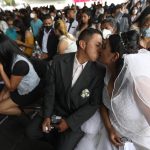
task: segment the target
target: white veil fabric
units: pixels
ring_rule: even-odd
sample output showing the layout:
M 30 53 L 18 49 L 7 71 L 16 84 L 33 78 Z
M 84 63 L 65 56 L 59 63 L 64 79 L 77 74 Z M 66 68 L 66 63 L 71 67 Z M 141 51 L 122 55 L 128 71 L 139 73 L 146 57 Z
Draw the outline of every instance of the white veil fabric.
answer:
M 130 138 L 133 142 L 142 147 L 143 147 L 142 150 L 150 150 L 150 52 L 144 49 L 140 49 L 138 53 L 136 54 L 128 54 L 124 55 L 124 64 L 122 69 L 115 82 L 113 93 L 111 101 L 112 110 L 116 120 L 117 120 L 117 123 L 113 122 L 114 127 L 119 125 L 120 126 L 116 128 L 122 135 Z

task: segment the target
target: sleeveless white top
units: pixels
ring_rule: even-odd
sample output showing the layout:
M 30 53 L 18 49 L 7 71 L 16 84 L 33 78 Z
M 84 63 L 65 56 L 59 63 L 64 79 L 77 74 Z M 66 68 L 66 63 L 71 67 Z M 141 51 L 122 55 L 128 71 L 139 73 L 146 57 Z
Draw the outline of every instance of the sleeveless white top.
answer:
M 68 53 L 75 52 L 77 51 L 77 47 L 76 42 L 75 40 L 71 40 L 71 39 L 64 35 L 62 35 L 59 39 L 59 41 L 65 40 L 68 44 L 68 47 L 65 49 L 64 53 Z M 73 35 L 72 35 L 68 33 L 69 36 L 73 39 L 74 38 Z
M 23 77 L 17 88 L 19 94 L 21 95 L 25 95 L 29 93 L 34 89 L 36 88 L 40 81 L 40 79 L 33 66 L 29 60 L 28 60 L 24 57 L 20 55 L 17 55 L 13 62 L 12 67 L 12 71 L 14 67 L 14 66 L 18 61 L 22 60 L 26 62 L 29 66 L 29 72 L 24 76 Z

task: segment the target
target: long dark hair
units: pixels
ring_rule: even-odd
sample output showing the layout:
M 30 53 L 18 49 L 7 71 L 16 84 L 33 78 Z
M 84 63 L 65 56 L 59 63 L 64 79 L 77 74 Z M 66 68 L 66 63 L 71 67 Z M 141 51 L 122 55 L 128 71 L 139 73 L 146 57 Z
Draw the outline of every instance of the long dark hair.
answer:
M 118 71 L 119 73 L 122 67 L 124 62 L 123 55 L 124 54 L 131 54 L 138 53 L 139 47 L 139 37 L 140 37 L 138 33 L 134 30 L 130 30 L 130 31 L 119 34 L 114 34 L 109 37 L 109 43 L 111 48 L 111 52 L 118 52 L 120 57 L 118 60 L 117 64 L 118 68 L 117 67 Z
M 112 52 L 118 52 L 122 58 L 123 53 L 124 54 L 138 53 L 137 52 L 137 51 L 139 47 L 139 34 L 134 30 L 130 30 L 130 31 L 119 34 L 114 34 L 109 37 L 109 41 L 111 48 Z
M 21 41 L 25 42 L 25 33 L 26 29 L 23 22 L 22 21 L 22 20 L 17 19 L 15 20 L 14 21 L 14 26 L 20 29 L 21 30 L 17 33 L 21 36 Z
M 0 33 L 0 64 L 1 62 L 7 75 L 10 77 L 11 73 L 11 69 L 12 65 L 14 59 L 18 54 L 24 56 L 22 52 L 19 48 L 15 42 L 10 39 L 5 35 L 2 33 Z
M 83 9 L 81 13 L 81 14 L 85 14 L 90 17 L 90 18 L 88 22 L 88 27 L 91 27 L 92 25 L 92 21 L 91 14 L 90 10 L 86 9 Z M 84 25 L 85 24 L 81 21 L 77 29 L 77 30 L 81 30 Z

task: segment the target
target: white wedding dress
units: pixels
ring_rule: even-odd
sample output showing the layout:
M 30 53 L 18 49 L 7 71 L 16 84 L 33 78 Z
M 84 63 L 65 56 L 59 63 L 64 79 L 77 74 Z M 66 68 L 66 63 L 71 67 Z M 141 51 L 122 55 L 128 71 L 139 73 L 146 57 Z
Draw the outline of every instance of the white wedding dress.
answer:
M 138 80 L 134 80 L 136 75 L 136 78 L 141 76 L 141 70 L 137 67 L 143 67 L 139 65 L 143 64 L 143 58 L 148 56 L 149 66 L 147 65 L 150 69 L 150 52 L 144 50 L 140 50 L 138 54 L 128 55 L 124 56 L 124 65 L 122 70 L 115 82 L 115 88 L 111 100 L 108 94 L 107 87 L 111 74 L 107 71 L 104 81 L 105 85 L 103 92 L 103 101 L 104 105 L 108 108 L 109 112 L 109 116 L 111 123 L 116 130 L 120 135 L 120 137 L 124 137 L 130 141 L 125 142 L 124 146 L 117 148 L 110 142 L 108 137 L 107 132 L 103 124 L 103 123 L 98 110 L 89 120 L 88 120 L 80 127 L 85 134 L 76 147 L 75 150 L 150 150 L 150 126 L 145 118 L 141 112 L 141 111 L 137 104 L 137 95 L 143 96 L 146 104 L 148 104 L 149 108 L 149 100 L 150 95 L 143 93 L 141 94 L 138 90 L 140 87 L 140 90 L 143 89 L 140 81 L 138 86 Z M 150 70 L 149 73 L 144 73 L 150 77 Z M 138 61 L 142 59 L 142 63 Z M 143 74 L 144 70 L 142 70 L 142 78 Z M 148 81 L 147 77 L 145 82 Z M 133 65 L 138 65 L 136 67 Z M 133 77 L 134 70 L 135 73 Z M 135 90 L 136 92 L 136 97 L 135 94 Z M 132 68 L 133 66 L 136 68 Z M 145 100 L 147 97 L 147 101 Z M 132 70 L 132 75 L 131 73 Z
M 128 142 L 124 146 L 124 148 L 121 147 L 118 149 L 109 141 L 108 137 L 107 132 L 103 124 L 103 122 L 100 115 L 99 111 L 95 111 L 97 112 L 88 120 L 83 124 L 81 128 L 83 130 L 85 134 L 84 136 L 78 144 L 76 148 L 74 149 L 77 150 L 136 150 L 133 144 Z M 110 100 L 107 92 L 106 85 L 103 91 L 103 100 L 105 105 L 109 110 L 110 117 L 112 113 Z M 107 74 L 105 77 L 105 84 L 107 84 Z M 115 119 L 114 121 L 116 122 Z

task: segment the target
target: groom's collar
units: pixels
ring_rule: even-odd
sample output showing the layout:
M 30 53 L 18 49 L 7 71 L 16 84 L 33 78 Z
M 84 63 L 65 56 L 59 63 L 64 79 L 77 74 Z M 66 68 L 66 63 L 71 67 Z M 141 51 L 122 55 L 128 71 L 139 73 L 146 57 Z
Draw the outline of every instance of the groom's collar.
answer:
M 82 64 L 81 65 L 77 58 L 77 54 L 75 54 L 74 62 L 74 66 L 78 66 L 82 65 L 83 67 L 83 69 L 86 65 L 88 61 L 87 61 Z

